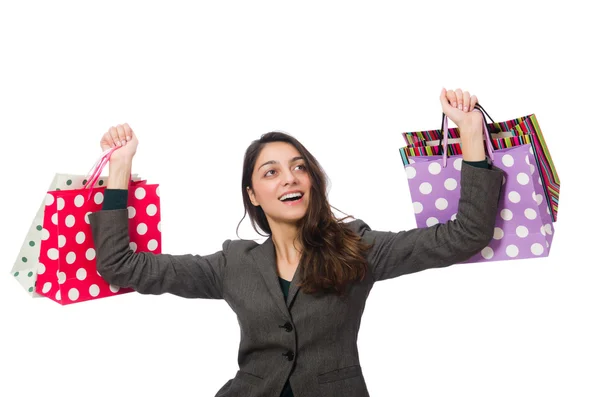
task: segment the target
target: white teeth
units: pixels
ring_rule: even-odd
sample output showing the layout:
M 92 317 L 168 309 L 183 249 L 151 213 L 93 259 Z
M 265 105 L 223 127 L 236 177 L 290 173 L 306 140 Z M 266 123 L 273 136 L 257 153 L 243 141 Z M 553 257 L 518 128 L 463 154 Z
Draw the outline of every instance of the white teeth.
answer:
M 291 194 L 287 194 L 281 197 L 280 200 L 282 201 L 288 198 L 299 197 L 303 196 L 302 195 L 301 193 L 289 193 Z

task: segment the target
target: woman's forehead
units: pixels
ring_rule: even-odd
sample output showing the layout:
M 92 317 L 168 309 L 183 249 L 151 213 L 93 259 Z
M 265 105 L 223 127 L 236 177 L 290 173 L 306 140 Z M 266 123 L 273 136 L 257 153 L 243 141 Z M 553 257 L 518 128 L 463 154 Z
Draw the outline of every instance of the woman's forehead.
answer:
M 273 160 L 279 162 L 287 162 L 292 160 L 296 157 L 301 156 L 298 150 L 292 145 L 286 142 L 270 142 L 265 145 L 262 149 L 257 160 L 257 165 L 259 166 L 265 162 Z

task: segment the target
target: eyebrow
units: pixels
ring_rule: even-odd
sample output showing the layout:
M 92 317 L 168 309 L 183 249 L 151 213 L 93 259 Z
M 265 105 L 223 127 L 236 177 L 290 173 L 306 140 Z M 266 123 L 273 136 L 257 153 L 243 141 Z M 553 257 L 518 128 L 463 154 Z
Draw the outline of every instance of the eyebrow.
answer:
M 271 164 L 275 164 L 279 162 L 278 161 L 272 160 L 270 160 L 261 165 L 258 169 L 262 168 L 263 166 Z M 293 158 L 288 162 L 291 163 L 292 163 L 299 160 L 303 160 L 305 159 L 301 156 L 297 156 Z

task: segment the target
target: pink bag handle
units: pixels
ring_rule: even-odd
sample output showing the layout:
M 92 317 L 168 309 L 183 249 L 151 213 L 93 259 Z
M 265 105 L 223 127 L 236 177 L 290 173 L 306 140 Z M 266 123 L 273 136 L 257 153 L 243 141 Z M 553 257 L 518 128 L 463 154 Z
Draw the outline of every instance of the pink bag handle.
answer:
M 479 111 L 482 115 L 483 130 L 484 132 L 484 139 L 486 143 L 487 151 L 491 161 L 493 162 L 494 158 L 494 150 L 492 146 L 490 138 L 490 134 L 488 133 L 486 121 L 485 117 L 479 108 L 475 108 L 474 110 Z M 444 113 L 443 118 L 443 166 L 445 169 L 447 162 L 448 152 L 447 148 L 448 142 L 448 118 Z
M 112 154 L 115 150 L 119 149 L 119 147 L 114 147 L 107 150 L 103 152 L 94 165 L 88 172 L 87 182 L 82 189 L 89 189 L 89 193 L 86 201 L 90 199 L 92 192 L 93 188 L 100 177 L 104 168 L 109 161 Z

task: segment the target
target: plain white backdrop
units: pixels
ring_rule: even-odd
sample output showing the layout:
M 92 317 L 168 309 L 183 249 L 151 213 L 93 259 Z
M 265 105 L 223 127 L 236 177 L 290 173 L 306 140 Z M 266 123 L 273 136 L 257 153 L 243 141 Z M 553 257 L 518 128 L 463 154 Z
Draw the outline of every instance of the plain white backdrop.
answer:
M 161 185 L 163 252 L 208 254 L 219 250 L 224 239 L 236 237 L 236 227 L 243 214 L 240 183 L 243 154 L 250 142 L 270 130 L 283 130 L 297 137 L 321 162 L 331 181 L 329 200 L 334 206 L 367 222 L 373 230 L 397 231 L 415 227 L 408 187 L 399 154 L 403 131 L 438 128 L 441 114 L 438 97 L 442 87 L 468 89 L 497 121 L 536 113 L 562 182 L 558 220 L 550 258 L 462 265 L 409 275 L 375 284 L 367 303 L 358 342 L 365 379 L 372 396 L 600 396 L 600 340 L 597 236 L 598 218 L 597 174 L 598 122 L 597 19 L 587 3 L 574 0 L 556 7 L 549 2 L 505 1 L 494 5 L 461 0 L 452 2 L 280 2 L 149 2 L 3 1 L 0 6 L 0 126 L 2 139 L 0 320 L 0 396 L 212 396 L 236 372 L 239 331 L 235 315 L 224 301 L 188 300 L 169 295 L 143 296 L 135 293 L 62 307 L 46 298 L 31 299 L 9 273 L 33 217 L 55 172 L 86 173 L 100 153 L 99 138 L 112 125 L 128 122 L 141 139 L 132 171 Z M 240 238 L 258 238 L 246 218 L 240 228 Z

